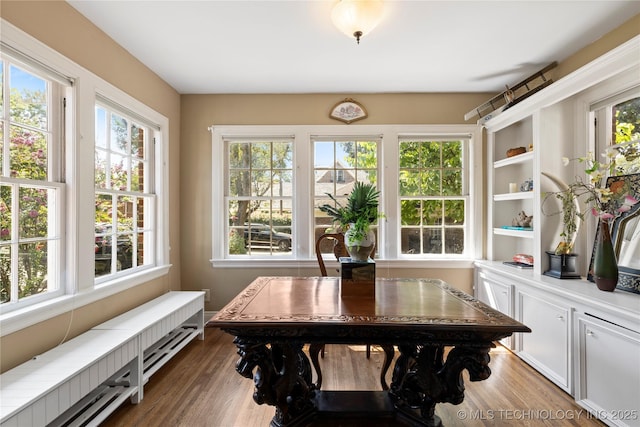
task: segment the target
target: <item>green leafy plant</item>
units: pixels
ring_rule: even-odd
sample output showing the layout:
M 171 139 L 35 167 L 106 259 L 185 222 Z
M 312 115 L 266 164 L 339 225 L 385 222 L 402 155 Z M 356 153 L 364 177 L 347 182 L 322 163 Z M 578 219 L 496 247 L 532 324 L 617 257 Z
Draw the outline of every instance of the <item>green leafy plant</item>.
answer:
M 326 213 L 332 218 L 334 223 L 338 223 L 342 231 L 346 231 L 351 226 L 351 235 L 354 240 L 360 240 L 364 238 L 368 232 L 370 225 L 383 216 L 378 210 L 380 193 L 373 184 L 366 184 L 358 181 L 349 195 L 345 207 L 332 195 L 326 194 L 334 201 L 335 205 L 325 204 L 319 207 L 321 211 Z

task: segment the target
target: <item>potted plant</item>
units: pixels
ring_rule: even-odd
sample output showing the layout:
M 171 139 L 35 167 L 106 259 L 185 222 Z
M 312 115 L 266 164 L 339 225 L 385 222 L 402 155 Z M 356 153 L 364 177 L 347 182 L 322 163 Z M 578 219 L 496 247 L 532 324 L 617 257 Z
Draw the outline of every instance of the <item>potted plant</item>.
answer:
M 371 224 L 376 222 L 383 215 L 378 211 L 379 201 L 379 192 L 374 185 L 357 182 L 349 195 L 345 207 L 333 195 L 326 193 L 334 201 L 335 205 L 325 204 L 318 208 L 329 215 L 345 236 L 345 245 L 353 261 L 367 261 L 375 245 L 375 235 L 370 228 Z
M 572 188 L 557 177 L 547 172 L 542 172 L 542 174 L 551 180 L 558 187 L 560 191 L 547 193 L 542 205 L 543 208 L 548 197 L 554 196 L 560 202 L 561 210 L 553 214 L 561 214 L 562 229 L 560 235 L 560 241 L 554 252 L 556 255 L 567 254 L 571 254 L 573 250 L 579 227 L 578 219 L 582 219 L 578 197 L 572 190 Z
M 573 253 L 574 246 L 579 226 L 578 220 L 582 218 L 578 198 L 570 186 L 554 175 L 544 172 L 541 173 L 550 179 L 559 188 L 558 192 L 547 193 L 542 205 L 543 208 L 548 197 L 554 196 L 560 202 L 561 210 L 555 214 L 561 214 L 561 219 L 562 229 L 560 235 L 560 241 L 554 251 L 546 251 L 549 259 L 549 269 L 543 273 L 552 277 L 564 279 L 578 279 L 581 277 L 576 268 L 576 262 L 577 254 Z

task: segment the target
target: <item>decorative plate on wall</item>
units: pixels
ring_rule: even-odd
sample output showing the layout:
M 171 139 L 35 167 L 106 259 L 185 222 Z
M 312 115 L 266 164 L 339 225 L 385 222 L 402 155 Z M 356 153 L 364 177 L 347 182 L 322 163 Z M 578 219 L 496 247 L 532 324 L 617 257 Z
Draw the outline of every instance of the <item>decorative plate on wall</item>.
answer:
M 365 119 L 368 115 L 364 107 L 360 104 L 351 98 L 347 98 L 334 106 L 329 114 L 330 118 L 342 121 L 348 124 L 358 120 Z

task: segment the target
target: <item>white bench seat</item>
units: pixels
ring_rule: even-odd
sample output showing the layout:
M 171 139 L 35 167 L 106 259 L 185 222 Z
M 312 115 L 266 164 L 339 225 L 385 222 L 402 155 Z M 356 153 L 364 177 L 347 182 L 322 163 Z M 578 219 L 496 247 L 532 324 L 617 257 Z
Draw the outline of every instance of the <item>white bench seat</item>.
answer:
M 143 396 L 143 385 L 153 373 L 196 336 L 203 340 L 204 326 L 204 292 L 170 292 L 106 322 L 0 375 L 0 425 L 8 427 L 63 425 L 73 421 L 70 425 L 84 425 L 82 412 L 86 410 L 93 401 L 104 395 L 118 395 L 117 400 L 100 411 L 90 410 L 90 425 L 97 425 L 128 397 L 136 404 Z M 176 341 L 172 346 L 165 345 L 170 341 Z M 149 364 L 153 366 L 145 367 L 145 358 Z
M 116 330 L 90 330 L 75 338 L 2 374 L 0 382 L 0 408 L 3 426 L 32 426 L 48 424 L 79 400 L 136 358 L 138 353 L 136 337 L 128 331 Z

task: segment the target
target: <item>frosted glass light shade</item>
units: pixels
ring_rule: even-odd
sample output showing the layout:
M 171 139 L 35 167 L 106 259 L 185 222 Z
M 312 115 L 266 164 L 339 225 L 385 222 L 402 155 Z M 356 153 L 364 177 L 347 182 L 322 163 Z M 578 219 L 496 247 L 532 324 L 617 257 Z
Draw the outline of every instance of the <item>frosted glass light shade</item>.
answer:
M 383 2 L 380 0 L 342 0 L 335 5 L 332 11 L 332 20 L 335 26 L 349 37 L 355 37 L 359 43 L 360 37 L 367 34 L 377 26 L 381 19 L 383 14 Z

